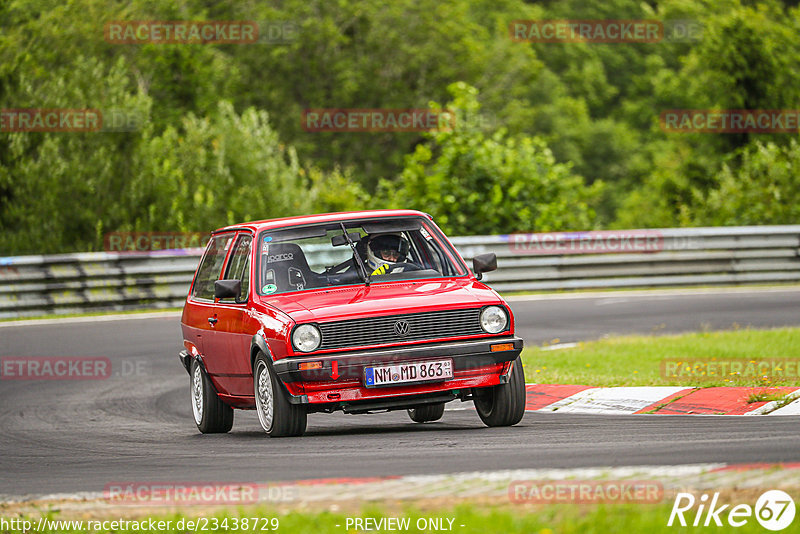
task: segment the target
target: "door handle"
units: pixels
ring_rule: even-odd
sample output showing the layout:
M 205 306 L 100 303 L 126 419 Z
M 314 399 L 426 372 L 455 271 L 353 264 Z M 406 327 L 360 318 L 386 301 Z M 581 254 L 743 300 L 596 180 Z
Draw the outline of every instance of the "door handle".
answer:
M 214 317 L 210 317 L 209 316 L 208 321 L 211 325 L 215 325 L 218 321 L 218 318 Z

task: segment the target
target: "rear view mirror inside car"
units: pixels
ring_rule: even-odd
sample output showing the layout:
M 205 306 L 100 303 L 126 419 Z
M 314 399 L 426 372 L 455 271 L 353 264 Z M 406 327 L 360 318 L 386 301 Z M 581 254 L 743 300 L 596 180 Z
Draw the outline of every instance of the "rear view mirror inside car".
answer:
M 331 238 L 331 242 L 332 246 L 341 246 L 347 244 L 348 242 L 344 235 L 340 234 L 336 234 Z M 361 234 L 356 232 L 352 233 L 348 233 L 348 236 L 353 243 L 355 243 L 361 240 Z

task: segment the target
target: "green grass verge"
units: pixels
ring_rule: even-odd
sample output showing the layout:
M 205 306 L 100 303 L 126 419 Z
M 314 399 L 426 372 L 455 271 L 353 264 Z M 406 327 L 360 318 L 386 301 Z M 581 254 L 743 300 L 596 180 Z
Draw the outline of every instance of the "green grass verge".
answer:
M 453 508 L 429 509 L 422 512 L 409 507 L 389 513 L 379 506 L 366 507 L 358 512 L 348 513 L 325 511 L 299 511 L 277 514 L 263 508 L 246 513 L 242 511 L 211 515 L 203 523 L 207 528 L 199 528 L 197 532 L 284 532 L 292 534 L 313 534 L 363 532 L 347 522 L 347 518 L 408 518 L 410 528 L 395 530 L 399 532 L 436 532 L 436 529 L 420 528 L 423 518 L 443 519 L 443 525 L 449 526 L 447 519 L 452 519 L 452 530 L 443 530 L 459 534 L 490 533 L 588 534 L 620 532 L 643 533 L 663 533 L 686 532 L 685 528 L 667 525 L 672 503 L 648 505 L 626 503 L 590 505 L 562 504 L 531 507 L 527 506 L 481 506 L 479 510 L 469 505 L 461 505 Z M 187 519 L 195 520 L 194 516 L 170 515 L 152 519 L 156 520 L 171 521 L 171 528 L 156 529 L 118 528 L 114 532 L 147 532 L 174 533 L 194 531 L 186 526 Z M 249 529 L 234 528 L 234 518 L 259 517 L 258 528 L 254 530 L 250 521 Z M 85 520 L 82 528 L 42 529 L 38 534 L 50 532 L 85 534 L 96 530 L 86 528 Z M 744 526 L 735 530 L 741 533 L 765 531 L 751 516 Z M 3 528 L 4 532 L 17 533 L 21 530 Z M 177 523 L 184 518 L 183 529 L 178 528 Z M 270 520 L 277 518 L 277 529 L 272 529 L 276 524 Z M 386 532 L 390 530 L 380 529 L 372 532 Z
M 590 342 L 579 343 L 577 347 L 548 351 L 538 347 L 525 349 L 522 354 L 527 383 L 578 384 L 597 386 L 649 386 L 653 385 L 700 386 L 800 386 L 797 364 L 800 359 L 800 328 L 781 328 L 766 330 L 744 329 L 740 330 L 664 336 L 632 336 L 616 337 Z M 751 373 L 718 375 L 714 377 L 697 373 L 670 376 L 661 365 L 666 360 L 692 365 L 700 360 L 708 360 L 718 366 L 729 360 L 741 362 L 745 371 L 749 363 L 767 360 L 794 360 L 794 366 L 780 366 L 773 372 L 771 366 L 768 374 Z

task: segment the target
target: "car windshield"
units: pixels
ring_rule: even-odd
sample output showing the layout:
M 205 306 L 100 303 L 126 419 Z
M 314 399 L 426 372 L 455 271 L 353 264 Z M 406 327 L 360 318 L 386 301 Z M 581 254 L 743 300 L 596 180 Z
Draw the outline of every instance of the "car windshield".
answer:
M 267 295 L 321 288 L 365 283 L 364 274 L 370 283 L 386 281 L 463 276 L 466 272 L 456 252 L 436 227 L 419 218 L 393 218 L 383 219 L 355 220 L 264 231 L 258 237 L 257 287 L 260 295 Z M 347 238 L 341 226 L 346 227 Z M 355 260 L 353 247 L 359 259 Z

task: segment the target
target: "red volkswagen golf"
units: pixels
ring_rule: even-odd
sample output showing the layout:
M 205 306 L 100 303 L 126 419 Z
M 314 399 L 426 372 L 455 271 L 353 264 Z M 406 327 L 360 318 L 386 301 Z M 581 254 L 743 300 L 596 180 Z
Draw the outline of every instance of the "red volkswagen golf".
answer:
M 226 227 L 214 232 L 197 270 L 181 316 L 184 345 L 180 358 L 190 377 L 191 403 L 195 422 L 202 433 L 228 432 L 233 425 L 233 409 L 256 409 L 263 429 L 271 436 L 300 436 L 306 429 L 307 413 L 340 411 L 357 414 L 406 409 L 414 422 L 440 420 L 446 402 L 473 400 L 478 415 L 487 426 L 510 426 L 522 420 L 525 403 L 524 373 L 518 357 L 524 342 L 514 335 L 513 315 L 501 296 L 480 281 L 482 273 L 497 268 L 494 253 L 474 257 L 472 271 L 428 215 L 412 210 L 384 210 L 317 215 L 261 221 Z

